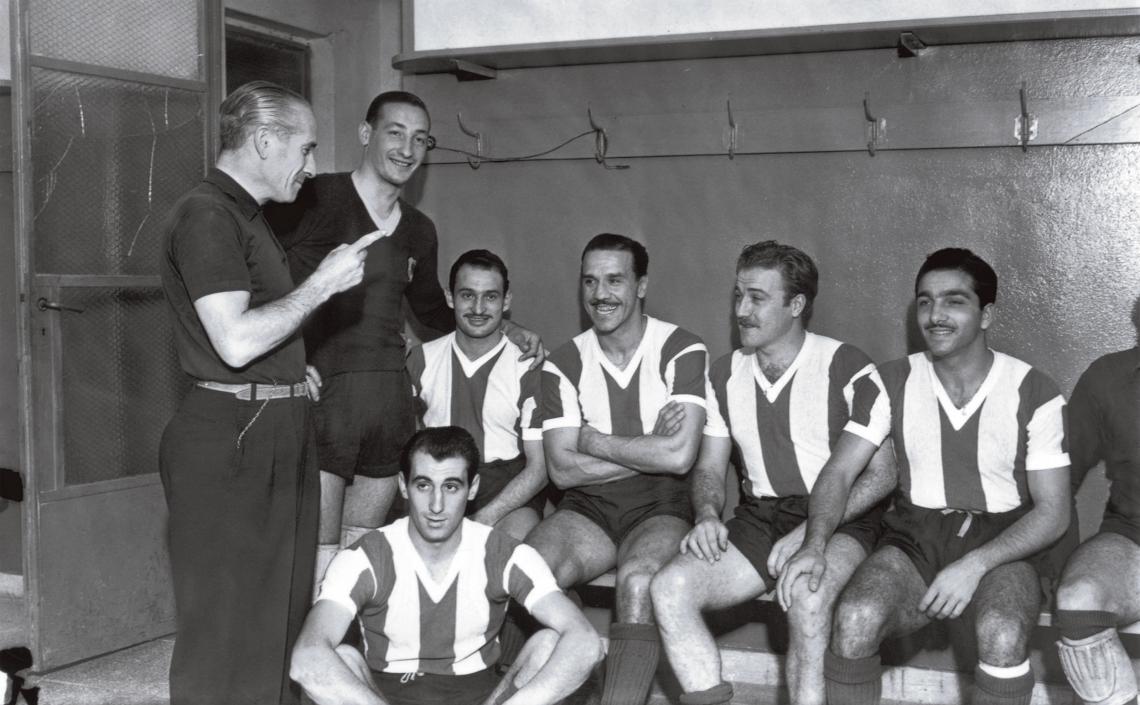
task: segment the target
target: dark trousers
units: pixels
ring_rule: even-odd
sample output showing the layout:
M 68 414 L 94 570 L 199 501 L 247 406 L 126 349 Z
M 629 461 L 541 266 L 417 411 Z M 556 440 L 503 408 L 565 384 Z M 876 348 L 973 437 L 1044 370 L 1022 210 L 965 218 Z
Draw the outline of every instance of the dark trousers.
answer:
M 170 670 L 171 705 L 263 705 L 298 702 L 299 690 L 288 680 L 288 658 L 309 606 L 317 536 L 319 482 L 310 443 L 309 402 L 303 398 L 245 402 L 227 394 L 195 387 L 189 392 L 165 430 L 160 449 L 160 471 L 169 510 L 169 538 L 178 630 Z

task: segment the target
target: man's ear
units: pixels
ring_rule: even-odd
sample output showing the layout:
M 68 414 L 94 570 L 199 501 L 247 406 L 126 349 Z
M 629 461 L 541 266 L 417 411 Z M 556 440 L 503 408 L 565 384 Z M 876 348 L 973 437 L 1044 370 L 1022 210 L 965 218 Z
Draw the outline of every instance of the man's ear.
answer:
M 480 476 L 476 474 L 470 485 L 468 495 L 467 497 L 468 501 L 474 501 L 477 494 L 480 480 Z
M 260 158 L 264 160 L 268 158 L 272 139 L 277 137 L 270 126 L 263 125 L 256 128 L 253 137 L 254 146 Z
M 454 310 L 455 306 L 454 305 L 453 295 L 452 290 L 448 289 L 444 291 L 445 297 L 446 302 L 449 307 Z
M 358 138 L 362 146 L 368 146 L 370 140 L 372 129 L 371 125 L 366 121 L 362 121 L 358 127 Z
M 648 275 L 639 278 L 637 285 L 637 297 L 641 299 L 645 298 L 647 292 L 648 280 Z
M 398 481 L 398 485 L 401 496 L 406 500 L 408 499 L 408 490 L 406 481 L 403 473 L 401 472 L 397 474 Z
M 511 306 L 512 300 L 512 293 L 508 292 L 504 296 L 503 312 L 509 311 Z
M 797 294 L 792 297 L 790 304 L 792 309 L 792 313 L 795 318 L 801 316 L 806 306 L 806 296 L 802 294 Z
M 995 318 L 995 303 L 990 303 L 982 308 L 981 323 L 980 323 L 982 330 L 988 329 L 992 324 Z

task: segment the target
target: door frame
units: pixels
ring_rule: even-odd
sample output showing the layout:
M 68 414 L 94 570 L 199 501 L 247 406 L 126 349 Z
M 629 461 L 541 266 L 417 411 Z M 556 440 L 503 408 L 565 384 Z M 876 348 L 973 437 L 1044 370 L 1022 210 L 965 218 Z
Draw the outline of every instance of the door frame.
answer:
M 15 259 L 18 291 L 17 338 L 19 453 L 25 481 L 25 501 L 23 505 L 23 578 L 29 644 L 37 671 L 57 663 L 45 664 L 45 649 L 40 628 L 43 616 L 39 547 L 41 506 L 51 502 L 160 484 L 157 466 L 153 473 L 64 487 L 61 377 L 62 365 L 61 323 L 58 315 L 44 317 L 37 309 L 37 291 L 58 292 L 59 285 L 98 280 L 101 285 L 153 285 L 158 282 L 158 274 L 141 276 L 36 275 L 33 266 L 34 187 L 31 142 L 34 99 L 32 67 L 39 67 L 116 79 L 194 89 L 203 93 L 206 113 L 203 171 L 213 164 L 218 138 L 217 109 L 222 100 L 224 35 L 222 0 L 197 0 L 200 43 L 199 80 L 178 79 L 32 55 L 27 12 L 37 0 L 12 0 L 9 7 L 12 45 L 12 114 Z M 35 326 L 50 328 L 44 335 L 35 335 Z M 158 626 L 172 631 L 173 621 Z

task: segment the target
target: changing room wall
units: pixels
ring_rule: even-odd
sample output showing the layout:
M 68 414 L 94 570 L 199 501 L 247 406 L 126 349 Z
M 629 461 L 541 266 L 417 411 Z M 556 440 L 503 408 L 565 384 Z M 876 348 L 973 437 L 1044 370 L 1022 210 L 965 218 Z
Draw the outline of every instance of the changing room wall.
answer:
M 921 341 L 909 322 L 914 274 L 926 253 L 947 245 L 970 246 L 993 264 L 1000 276 L 997 322 L 990 336 L 991 345 L 1043 367 L 1068 394 L 1081 371 L 1097 356 L 1136 343 L 1129 313 L 1140 290 L 1140 146 L 1096 143 L 1128 140 L 1130 109 L 1140 103 L 1139 42 L 1125 38 L 936 47 L 933 55 L 901 60 L 890 50 L 506 70 L 490 81 L 458 82 L 450 75 L 407 76 L 404 85 L 427 100 L 440 146 L 473 149 L 474 140 L 458 132 L 456 116 L 483 135 L 484 154 L 514 155 L 540 151 L 588 128 L 586 106 L 608 131 L 610 164 L 629 164 L 629 169 L 610 170 L 595 161 L 592 136 L 540 161 L 483 165 L 477 170 L 440 149 L 409 193 L 440 227 L 442 270 L 464 249 L 484 246 L 503 254 L 511 269 L 515 319 L 540 331 L 552 346 L 563 342 L 585 325 L 575 297 L 579 252 L 589 237 L 603 230 L 624 233 L 645 242 L 651 255 L 648 311 L 701 334 L 715 357 L 732 349 L 731 289 L 735 258 L 743 244 L 771 237 L 796 244 L 817 259 L 822 279 L 812 329 L 857 344 L 880 362 L 905 354 Z M 1021 81 L 1029 86 L 1031 112 L 1039 112 L 1041 141 L 1023 154 L 1012 137 Z M 888 122 L 887 141 L 873 158 L 866 152 L 862 100 L 866 92 Z M 1079 497 L 1084 535 L 1097 526 L 1106 491 L 1103 478 L 1091 478 Z M 735 159 L 727 157 L 727 99 L 731 99 L 741 138 Z

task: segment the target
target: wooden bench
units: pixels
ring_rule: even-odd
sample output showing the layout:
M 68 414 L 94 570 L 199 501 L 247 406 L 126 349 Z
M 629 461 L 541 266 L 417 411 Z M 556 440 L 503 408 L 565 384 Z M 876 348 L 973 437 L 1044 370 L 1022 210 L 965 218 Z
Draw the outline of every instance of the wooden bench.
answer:
M 615 573 L 610 571 L 587 583 L 590 587 L 608 588 L 613 589 L 615 586 Z M 1044 611 L 1039 614 L 1038 621 L 1038 626 L 1044 627 L 1048 627 L 1052 626 L 1053 616 L 1051 612 Z M 1140 635 L 1140 621 L 1120 628 L 1118 629 L 1122 633 Z M 775 596 L 774 591 L 760 595 L 756 599 L 757 601 L 770 602 L 775 601 Z

